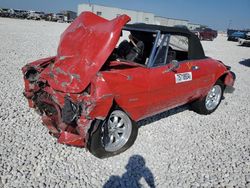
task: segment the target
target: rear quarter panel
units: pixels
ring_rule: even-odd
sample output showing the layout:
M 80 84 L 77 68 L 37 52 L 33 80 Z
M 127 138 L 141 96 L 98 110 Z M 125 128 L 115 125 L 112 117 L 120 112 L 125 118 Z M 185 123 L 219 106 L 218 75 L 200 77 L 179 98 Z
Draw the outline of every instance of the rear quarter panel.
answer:
M 201 95 L 205 96 L 210 89 L 216 82 L 219 79 L 224 75 L 228 74 L 229 72 L 225 66 L 219 61 L 211 58 L 207 58 L 203 60 L 201 60 L 199 61 L 199 65 L 202 71 L 196 75 L 199 78 L 203 76 L 203 75 L 205 76 L 203 80 L 202 78 L 199 83 L 198 83 L 201 90 Z
M 125 69 L 120 69 L 105 71 L 101 72 L 103 76 L 114 96 L 114 99 L 118 106 L 124 110 L 132 119 L 136 121 L 143 118 L 147 116 L 147 109 L 150 102 L 148 99 L 148 70 L 146 67 L 132 67 Z

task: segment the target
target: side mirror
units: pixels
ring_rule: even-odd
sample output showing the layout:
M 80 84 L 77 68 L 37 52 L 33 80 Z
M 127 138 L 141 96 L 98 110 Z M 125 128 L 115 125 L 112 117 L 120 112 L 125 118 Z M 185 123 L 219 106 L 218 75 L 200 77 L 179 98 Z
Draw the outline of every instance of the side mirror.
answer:
M 171 64 L 172 70 L 175 70 L 179 68 L 180 66 L 180 65 L 179 61 L 175 60 L 172 60 L 170 64 Z
M 164 72 L 164 73 L 172 71 L 174 71 L 180 67 L 180 65 L 179 61 L 175 60 L 172 60 L 169 65 L 170 65 L 168 69 L 165 71 Z

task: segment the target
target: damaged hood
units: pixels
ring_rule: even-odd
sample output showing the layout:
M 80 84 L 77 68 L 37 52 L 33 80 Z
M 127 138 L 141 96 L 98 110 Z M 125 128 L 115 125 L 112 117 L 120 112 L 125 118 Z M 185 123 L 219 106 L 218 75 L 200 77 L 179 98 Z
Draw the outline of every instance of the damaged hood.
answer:
M 87 87 L 91 80 L 101 68 L 115 47 L 119 39 L 122 28 L 130 19 L 126 14 L 109 21 L 90 12 L 84 12 L 67 28 L 61 36 L 60 43 L 57 52 L 55 63 L 45 69 L 40 76 L 41 78 L 46 79 L 52 88 L 63 92 L 76 93 L 80 93 Z

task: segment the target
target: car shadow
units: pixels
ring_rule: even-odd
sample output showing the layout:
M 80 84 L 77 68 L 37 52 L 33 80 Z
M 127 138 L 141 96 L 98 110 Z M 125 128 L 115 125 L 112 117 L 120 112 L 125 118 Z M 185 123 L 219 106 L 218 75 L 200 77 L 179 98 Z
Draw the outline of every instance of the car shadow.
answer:
M 144 187 L 144 184 L 147 184 L 147 187 L 154 188 L 155 188 L 154 177 L 152 173 L 148 167 L 146 167 L 146 163 L 144 158 L 140 155 L 134 155 L 129 158 L 128 164 L 125 167 L 127 171 L 120 177 L 115 175 L 110 176 L 109 180 L 104 184 L 103 188 L 135 188 Z M 142 185 L 141 181 L 144 181 L 143 185 Z
M 249 67 L 250 67 L 250 59 L 245 59 L 241 61 L 240 60 L 239 64 Z
M 250 43 L 249 43 L 242 45 L 237 45 L 240 47 L 244 47 L 249 48 L 250 47 Z
M 185 105 L 171 109 L 167 111 L 154 115 L 145 119 L 141 120 L 138 122 L 137 123 L 137 124 L 139 127 L 146 126 L 146 125 L 160 120 L 164 118 L 170 117 L 171 116 L 182 112 L 190 109 L 189 105 L 187 104 Z

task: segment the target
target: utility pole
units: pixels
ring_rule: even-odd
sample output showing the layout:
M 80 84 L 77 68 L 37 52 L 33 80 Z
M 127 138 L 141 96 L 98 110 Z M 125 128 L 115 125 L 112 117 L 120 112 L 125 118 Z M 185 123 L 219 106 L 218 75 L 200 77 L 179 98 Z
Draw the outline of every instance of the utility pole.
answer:
M 232 20 L 229 20 L 228 29 L 230 29 L 232 22 Z

